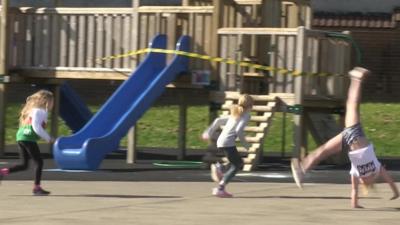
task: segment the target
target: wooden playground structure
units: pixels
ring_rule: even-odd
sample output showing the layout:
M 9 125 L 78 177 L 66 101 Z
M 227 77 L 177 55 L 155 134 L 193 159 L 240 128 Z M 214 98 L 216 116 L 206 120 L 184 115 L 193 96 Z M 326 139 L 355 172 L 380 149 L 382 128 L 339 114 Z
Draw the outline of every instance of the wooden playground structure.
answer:
M 0 43 L 0 73 L 2 80 L 0 87 L 0 154 L 4 154 L 5 114 L 7 84 L 15 82 L 36 82 L 54 85 L 56 96 L 56 108 L 60 105 L 57 99 L 60 84 L 69 79 L 125 80 L 130 73 L 141 61 L 142 55 L 99 61 L 97 59 L 144 48 L 152 37 L 160 32 L 168 35 L 168 49 L 173 49 L 178 38 L 182 35 L 189 35 L 192 39 L 192 52 L 215 57 L 221 57 L 302 72 L 340 74 L 344 75 L 350 67 L 350 54 L 351 46 L 345 41 L 329 36 L 328 32 L 311 29 L 312 11 L 309 0 L 183 0 L 181 6 L 141 6 L 138 0 L 132 0 L 132 8 L 8 8 L 8 0 L 3 0 L 1 12 Z M 199 59 L 191 59 L 191 70 L 210 71 L 212 81 L 217 84 L 214 90 L 206 90 L 210 98 L 203 99 L 202 104 L 212 102 L 221 104 L 223 112 L 237 100 L 238 93 L 251 93 L 257 102 L 251 126 L 246 128 L 252 147 L 245 160 L 245 170 L 251 170 L 258 164 L 262 151 L 263 142 L 266 137 L 273 113 L 277 111 L 294 112 L 294 143 L 293 156 L 300 156 L 307 147 L 307 129 L 311 131 L 320 143 L 328 138 L 329 126 L 335 123 L 330 115 L 343 108 L 346 81 L 343 76 L 294 76 L 273 71 L 265 71 L 229 64 L 217 63 Z M 185 155 L 186 107 L 194 102 L 188 97 L 180 102 L 180 123 L 179 148 L 181 152 L 178 158 L 183 159 Z M 169 85 L 169 90 L 174 89 L 174 93 L 184 96 L 191 96 L 191 92 L 200 90 L 198 86 L 179 82 Z M 135 132 L 132 128 L 128 135 L 128 162 L 134 162 Z M 58 113 L 55 109 L 52 116 L 52 134 L 57 136 L 57 121 Z M 311 117 L 311 113 L 318 114 Z

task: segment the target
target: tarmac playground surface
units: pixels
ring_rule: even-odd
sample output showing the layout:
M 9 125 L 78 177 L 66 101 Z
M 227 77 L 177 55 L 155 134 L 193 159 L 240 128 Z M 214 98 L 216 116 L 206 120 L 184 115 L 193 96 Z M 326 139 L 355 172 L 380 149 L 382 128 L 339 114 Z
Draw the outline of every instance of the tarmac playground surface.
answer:
M 98 171 L 59 171 L 51 158 L 46 158 L 42 184 L 44 188 L 52 192 L 50 196 L 31 196 L 33 170 L 13 174 L 5 178 L 0 187 L 0 224 L 36 224 L 41 225 L 76 224 L 95 225 L 116 224 L 154 225 L 207 224 L 282 224 L 286 225 L 319 224 L 400 224 L 400 199 L 390 201 L 391 191 L 387 184 L 379 183 L 375 191 L 360 199 L 360 203 L 366 209 L 350 209 L 350 189 L 348 169 L 325 165 L 320 166 L 307 175 L 305 187 L 302 191 L 293 184 L 288 161 L 266 162 L 257 172 L 241 172 L 227 188 L 235 197 L 230 199 L 217 198 L 211 195 L 211 190 L 215 185 L 210 178 L 209 170 L 205 168 L 175 168 L 155 166 L 153 160 L 139 160 L 137 164 L 127 165 L 122 157 L 107 158 Z M 400 187 L 400 172 L 398 163 L 394 161 L 387 161 L 387 168 Z M 0 159 L 0 168 L 13 164 L 17 159 L 13 156 Z

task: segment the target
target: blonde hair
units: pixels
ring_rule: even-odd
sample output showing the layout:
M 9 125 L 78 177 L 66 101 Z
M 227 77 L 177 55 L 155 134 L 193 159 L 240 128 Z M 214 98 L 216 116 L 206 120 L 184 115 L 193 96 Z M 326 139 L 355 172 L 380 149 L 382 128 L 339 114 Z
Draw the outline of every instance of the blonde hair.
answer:
M 361 191 L 364 196 L 367 196 L 371 191 L 376 192 L 375 183 L 377 178 L 379 177 L 380 173 L 381 172 L 376 172 L 378 173 L 374 173 L 369 176 L 364 178 L 365 179 L 360 178 L 361 181 L 362 179 L 361 186 Z M 368 180 L 363 180 L 366 179 Z
M 49 107 L 49 103 L 53 100 L 53 96 L 52 92 L 45 90 L 40 90 L 35 93 L 27 97 L 26 101 L 24 105 L 21 110 L 19 120 L 20 125 L 23 125 L 28 117 L 29 117 L 29 112 L 30 114 L 32 108 L 41 108 L 46 110 L 50 110 Z
M 239 118 L 245 111 L 252 108 L 253 104 L 253 100 L 251 96 L 246 94 L 242 95 L 241 95 L 238 101 L 238 104 L 233 106 L 232 107 L 230 111 L 232 116 L 236 117 L 234 118 Z
M 361 186 L 361 191 L 363 196 L 368 196 L 371 191 L 376 191 L 375 186 L 372 182 L 372 184 L 366 184 L 362 183 Z

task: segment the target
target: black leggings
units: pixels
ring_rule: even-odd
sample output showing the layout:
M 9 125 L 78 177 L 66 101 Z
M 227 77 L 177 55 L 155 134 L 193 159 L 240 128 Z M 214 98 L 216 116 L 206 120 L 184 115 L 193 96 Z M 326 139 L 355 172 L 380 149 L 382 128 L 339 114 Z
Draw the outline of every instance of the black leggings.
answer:
M 228 184 L 240 169 L 243 165 L 243 161 L 242 158 L 238 152 L 236 147 L 234 146 L 232 147 L 227 147 L 219 148 L 219 149 L 224 151 L 229 161 L 229 167 L 228 171 L 224 174 L 223 180 L 225 185 Z
M 9 168 L 9 172 L 11 173 L 28 169 L 29 163 L 29 156 L 33 159 L 36 165 L 35 172 L 35 185 L 40 185 L 41 178 L 43 166 L 43 160 L 41 157 L 39 148 L 36 142 L 24 141 L 18 141 L 17 143 L 19 148 L 21 160 L 21 163 Z

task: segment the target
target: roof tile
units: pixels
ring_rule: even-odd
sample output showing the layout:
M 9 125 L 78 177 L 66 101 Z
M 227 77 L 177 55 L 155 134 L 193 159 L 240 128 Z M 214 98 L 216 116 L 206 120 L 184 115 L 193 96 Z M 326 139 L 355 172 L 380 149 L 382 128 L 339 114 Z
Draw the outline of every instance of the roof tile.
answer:
M 314 13 L 313 24 L 314 26 L 333 27 L 348 27 L 371 28 L 395 28 L 397 22 L 400 22 L 400 11 L 395 10 L 393 14 L 385 13 L 360 13 L 356 12 L 350 13 L 338 13 L 322 12 L 318 12 Z

